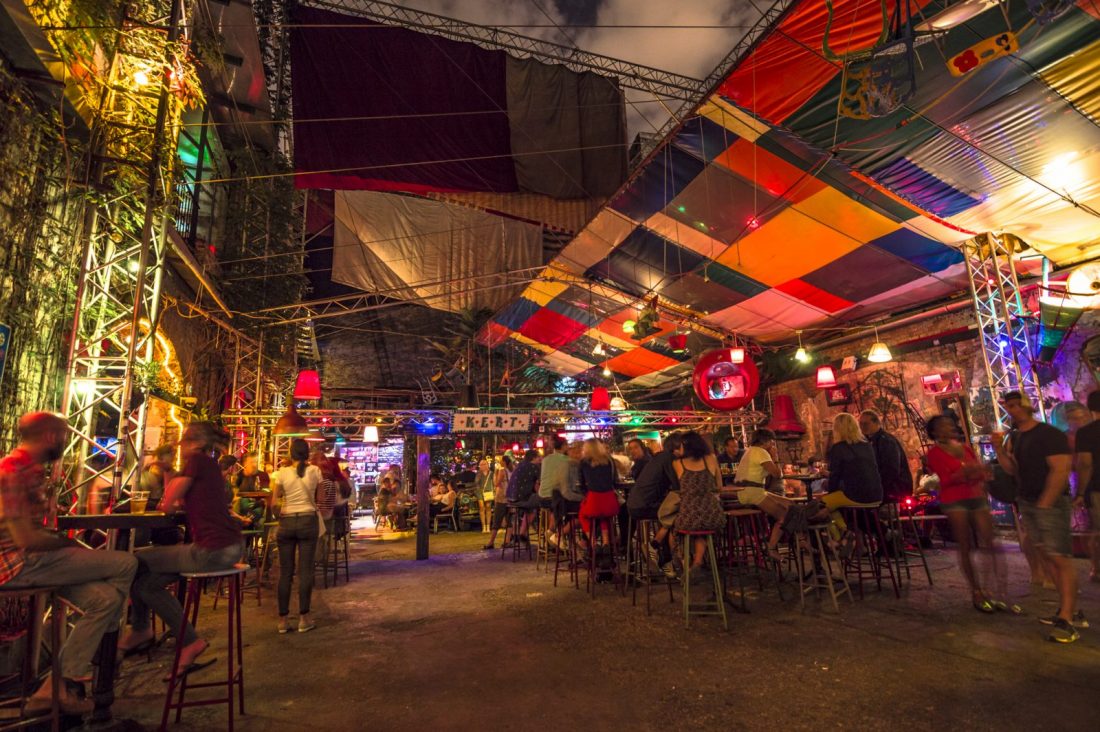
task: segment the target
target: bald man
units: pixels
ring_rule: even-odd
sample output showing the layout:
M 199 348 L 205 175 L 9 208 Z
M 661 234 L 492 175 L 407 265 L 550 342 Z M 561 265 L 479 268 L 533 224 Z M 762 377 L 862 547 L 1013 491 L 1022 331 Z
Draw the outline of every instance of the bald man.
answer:
M 0 462 L 0 590 L 60 585 L 60 595 L 82 611 L 75 618 L 75 625 L 61 651 L 62 678 L 73 683 L 88 676 L 93 656 L 105 632 L 118 627 L 137 567 L 137 560 L 129 553 L 105 550 L 90 550 L 63 536 L 45 529 L 43 525 L 47 506 L 47 465 L 61 458 L 68 426 L 62 417 L 51 413 L 37 412 L 23 416 L 18 425 L 19 445 Z M 94 705 L 90 698 L 80 698 L 71 689 L 69 683 L 62 683 L 59 703 L 64 712 L 75 715 L 90 713 Z M 35 713 L 49 710 L 51 702 L 51 684 L 48 679 L 27 703 L 28 711 Z

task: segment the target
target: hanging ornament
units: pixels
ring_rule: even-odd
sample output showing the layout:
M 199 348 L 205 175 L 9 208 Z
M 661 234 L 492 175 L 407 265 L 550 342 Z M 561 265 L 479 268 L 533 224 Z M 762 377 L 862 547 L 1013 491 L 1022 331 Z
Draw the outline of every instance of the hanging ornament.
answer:
M 759 387 L 759 374 L 755 365 L 750 359 L 740 364 L 731 363 L 729 359 L 729 349 L 721 348 L 704 353 L 693 371 L 693 385 L 695 393 L 703 402 L 713 409 L 727 411 L 743 408 L 753 400 Z

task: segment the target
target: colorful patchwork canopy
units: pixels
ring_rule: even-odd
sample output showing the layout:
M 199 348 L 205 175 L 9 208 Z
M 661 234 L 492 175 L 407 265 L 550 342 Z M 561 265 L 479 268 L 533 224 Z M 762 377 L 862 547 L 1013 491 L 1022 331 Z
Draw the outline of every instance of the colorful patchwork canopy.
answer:
M 663 322 L 661 332 L 639 344 L 620 327 L 651 295 L 709 325 L 766 343 L 789 341 L 796 330 L 851 324 L 967 291 L 960 242 L 985 231 L 1010 231 L 1058 263 L 1081 259 L 1100 237 L 1100 10 L 1088 0 L 1050 22 L 1033 21 L 1024 2 L 995 7 L 914 49 L 915 93 L 893 112 L 864 120 L 838 115 L 838 98 L 857 66 L 830 59 L 823 44 L 831 16 L 825 0 L 797 1 L 691 118 L 666 140 L 651 159 L 518 299 L 498 313 L 482 334 L 488 344 L 510 338 L 542 352 L 545 365 L 566 375 L 592 376 L 606 365 L 622 379 L 644 386 L 688 370 L 687 356 L 674 354 L 664 345 L 675 324 Z M 828 44 L 837 53 L 870 49 L 884 27 L 877 2 L 836 0 Z M 1008 28 L 1015 31 L 1020 49 L 956 77 L 947 70 L 950 58 Z M 942 10 L 943 2 L 912 4 L 915 23 Z M 591 355 L 596 338 L 611 346 L 604 357 Z M 586 283 L 599 283 L 597 302 Z

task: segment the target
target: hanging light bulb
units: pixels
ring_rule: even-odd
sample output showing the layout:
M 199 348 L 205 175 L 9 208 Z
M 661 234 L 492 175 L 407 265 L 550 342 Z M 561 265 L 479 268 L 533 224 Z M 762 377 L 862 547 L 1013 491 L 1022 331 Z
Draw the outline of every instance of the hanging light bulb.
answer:
M 875 341 L 870 348 L 867 359 L 871 363 L 884 363 L 892 360 L 892 354 L 888 346 L 883 342 L 879 338 L 877 327 L 875 329 Z
M 837 386 L 836 378 L 833 368 L 828 365 L 824 365 L 817 368 L 816 381 L 817 388 L 832 388 Z
M 625 320 L 622 325 L 622 332 L 629 334 L 633 334 L 635 331 L 636 322 L 633 320 Z
M 602 371 L 602 375 L 605 377 L 610 377 L 612 374 L 611 370 L 606 366 L 605 365 Z
M 797 331 L 799 345 L 794 357 L 799 363 L 806 363 L 810 361 L 810 357 L 803 345 L 801 339 L 801 331 Z
M 729 349 L 730 363 L 737 364 L 742 364 L 745 360 L 745 348 L 740 346 L 736 346 Z

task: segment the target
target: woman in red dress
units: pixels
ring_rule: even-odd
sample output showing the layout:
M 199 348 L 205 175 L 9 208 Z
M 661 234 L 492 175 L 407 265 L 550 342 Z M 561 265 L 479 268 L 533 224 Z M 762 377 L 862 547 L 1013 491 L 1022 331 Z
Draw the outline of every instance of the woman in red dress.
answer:
M 973 606 L 981 612 L 992 613 L 999 610 L 1019 614 L 1018 606 L 1008 604 L 1002 599 L 995 599 L 984 591 L 975 571 L 971 556 L 971 536 L 976 535 L 979 550 L 987 559 L 1001 598 L 1005 598 L 1006 584 L 1004 569 L 995 544 L 992 517 L 984 483 L 989 477 L 988 470 L 977 458 L 971 447 L 964 442 L 954 419 L 947 415 L 937 415 L 927 421 L 925 429 L 934 442 L 927 452 L 926 459 L 929 469 L 938 476 L 940 485 L 939 494 L 942 509 L 948 518 L 958 549 L 959 565 L 971 590 Z

